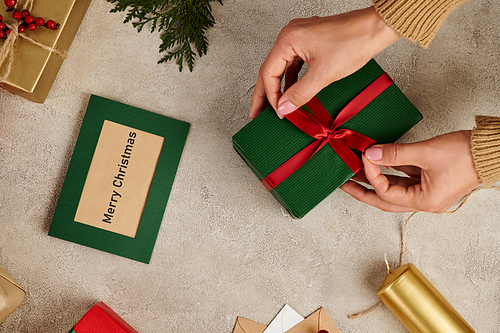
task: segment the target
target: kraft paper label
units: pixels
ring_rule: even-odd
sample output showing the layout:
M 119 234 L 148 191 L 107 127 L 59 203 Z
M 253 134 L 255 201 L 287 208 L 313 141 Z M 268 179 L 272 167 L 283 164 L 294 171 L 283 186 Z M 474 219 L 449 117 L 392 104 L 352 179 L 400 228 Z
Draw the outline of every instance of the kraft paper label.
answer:
M 164 141 L 163 137 L 109 121 L 105 119 L 86 179 L 75 217 L 75 221 L 130 237 L 135 238 Z

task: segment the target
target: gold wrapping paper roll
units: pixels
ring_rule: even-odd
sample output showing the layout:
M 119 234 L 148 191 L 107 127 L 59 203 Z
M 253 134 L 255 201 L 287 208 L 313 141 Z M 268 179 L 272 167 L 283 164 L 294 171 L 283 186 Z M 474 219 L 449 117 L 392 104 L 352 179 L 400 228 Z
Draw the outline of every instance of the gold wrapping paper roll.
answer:
M 377 295 L 382 301 L 408 330 L 412 333 L 466 333 L 475 332 L 470 326 L 438 291 L 423 275 L 413 264 L 409 263 L 395 270 L 390 272 L 378 290 Z
M 0 85 L 3 89 L 38 103 L 44 102 L 63 62 L 63 57 L 48 51 L 22 38 L 18 38 L 14 47 L 14 59 L 11 72 Z M 26 30 L 25 34 L 36 41 L 55 49 L 62 53 L 67 53 L 87 10 L 91 0 L 34 0 L 31 12 L 34 17 L 42 17 L 46 20 L 52 20 L 61 25 L 58 30 L 50 30 L 40 26 L 34 31 Z M 4 18 L 4 22 L 13 23 L 12 12 L 6 12 L 7 7 L 1 2 L 0 13 Z M 6 73 L 7 61 L 1 65 L 0 72 L 2 76 Z M 18 6 L 22 4 L 24 0 L 18 0 Z M 0 46 L 5 42 L 0 41 Z

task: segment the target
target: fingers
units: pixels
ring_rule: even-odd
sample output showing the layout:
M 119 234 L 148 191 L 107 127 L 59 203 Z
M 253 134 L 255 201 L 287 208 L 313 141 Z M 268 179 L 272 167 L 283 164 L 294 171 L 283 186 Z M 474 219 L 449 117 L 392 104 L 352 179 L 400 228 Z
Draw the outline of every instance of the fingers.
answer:
M 342 190 L 350 195 L 357 200 L 380 209 L 384 211 L 393 212 L 410 212 L 415 210 L 408 207 L 401 206 L 383 201 L 378 197 L 375 191 L 366 188 L 361 185 L 356 183 L 352 181 L 348 181 L 341 186 Z
M 393 166 L 392 168 L 396 170 L 404 173 L 410 177 L 416 179 L 420 180 L 421 178 L 421 169 L 417 167 L 409 166 Z
M 402 177 L 394 175 L 386 175 L 386 176 L 388 180 L 391 185 L 400 185 L 406 187 L 412 186 L 420 183 L 419 179 L 418 178 L 414 178 Z M 362 170 L 352 177 L 353 180 L 364 183 L 369 184 L 369 182 L 367 178 L 366 177 L 364 170 Z
M 282 97 L 281 88 L 281 81 L 283 73 L 276 76 L 266 76 L 263 74 L 259 74 L 252 98 L 252 103 L 250 111 L 250 119 L 253 119 L 264 110 L 268 102 L 277 112 L 281 119 L 283 116 L 292 112 L 309 101 L 315 94 L 315 93 L 303 103 L 299 105 L 289 101 L 280 102 L 278 107 L 278 100 Z M 303 60 L 297 57 L 285 71 L 285 91 L 296 84 L 299 72 L 304 62 Z M 305 98 L 296 98 L 295 96 L 294 100 L 305 100 Z
M 264 108 L 266 101 L 276 110 L 278 110 L 278 100 L 282 97 L 281 86 L 281 79 L 288 66 L 293 66 L 290 74 L 293 75 L 294 71 L 298 72 L 297 68 L 299 64 L 298 56 L 289 41 L 283 36 L 283 29 L 266 59 L 260 68 L 257 82 L 252 100 L 252 104 L 250 112 L 250 118 L 257 116 Z
M 367 184 L 369 183 L 366 177 L 364 170 L 362 169 L 351 178 L 352 179 L 359 182 L 367 183 Z
M 373 146 L 367 149 L 364 154 L 368 160 L 378 165 L 399 166 L 415 166 L 421 168 L 425 168 L 424 150 L 427 146 L 421 142 L 416 142 L 418 143 L 402 144 L 386 144 Z
M 250 113 L 249 115 L 250 119 L 253 119 L 264 110 L 267 104 L 267 100 L 261 76 L 259 74 L 252 98 Z
M 294 62 L 294 61 L 298 56 L 297 54 L 289 42 L 282 40 L 284 39 L 279 37 L 260 69 L 259 74 L 260 78 L 261 78 L 267 99 L 271 105 L 275 110 L 279 110 L 278 101 L 282 96 L 281 89 L 281 79 L 287 67 Z
M 407 187 L 397 184 L 391 184 L 387 177 L 381 173 L 380 166 L 372 163 L 363 155 L 363 161 L 365 169 L 365 174 L 367 179 L 372 186 L 379 199 L 385 203 L 412 208 L 412 210 L 418 210 L 423 194 L 421 184 L 418 183 L 414 185 Z
M 331 83 L 327 78 L 324 70 L 317 69 L 317 66 L 311 65 L 311 66 L 305 75 L 297 82 L 289 87 L 281 97 L 279 100 L 278 113 L 285 115 L 294 111 L 299 107 L 307 103 L 320 91 L 329 84 Z
M 267 91 L 271 91 L 270 94 L 272 94 L 274 89 L 273 86 L 279 83 L 279 90 L 281 87 L 281 81 L 284 74 L 285 78 L 285 85 L 284 89 L 285 91 L 290 87 L 297 82 L 298 76 L 304 62 L 301 58 L 297 57 L 292 60 L 294 61 L 289 61 L 286 66 L 285 73 L 282 73 L 277 77 L 272 78 L 272 80 L 267 80 L 268 84 L 271 84 L 271 88 L 267 90 L 263 79 L 263 75 L 259 74 L 257 82 L 252 99 L 252 104 L 250 112 L 250 118 L 253 119 L 266 107 L 268 99 L 267 98 Z M 281 90 L 278 92 L 274 91 L 274 94 L 281 97 Z M 284 116 L 277 112 L 278 115 L 281 119 Z M 272 107 L 276 110 L 278 108 Z M 296 109 L 295 106 L 292 111 Z
M 284 91 L 288 90 L 291 86 L 297 82 L 298 76 L 299 73 L 304 63 L 304 62 L 301 58 L 297 57 L 294 60 L 286 70 L 285 75 L 285 82 Z

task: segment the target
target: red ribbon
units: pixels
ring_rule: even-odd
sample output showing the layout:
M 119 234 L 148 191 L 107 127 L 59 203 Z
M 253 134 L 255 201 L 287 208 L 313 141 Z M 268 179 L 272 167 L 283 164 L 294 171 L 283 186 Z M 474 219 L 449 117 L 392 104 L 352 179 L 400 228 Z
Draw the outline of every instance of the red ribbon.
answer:
M 315 97 L 306 104 L 311 113 L 308 112 L 301 108 L 285 116 L 290 121 L 301 130 L 318 140 L 316 140 L 292 157 L 262 180 L 263 185 L 269 190 L 273 189 L 297 170 L 325 145 L 329 144 L 332 148 L 349 168 L 355 173 L 361 170 L 363 166 L 362 162 L 350 148 L 363 152 L 370 146 L 377 142 L 368 137 L 348 129 L 337 128 L 358 113 L 393 83 L 392 79 L 385 73 L 384 73 L 345 106 L 338 114 L 334 120 L 326 110 L 319 100 Z

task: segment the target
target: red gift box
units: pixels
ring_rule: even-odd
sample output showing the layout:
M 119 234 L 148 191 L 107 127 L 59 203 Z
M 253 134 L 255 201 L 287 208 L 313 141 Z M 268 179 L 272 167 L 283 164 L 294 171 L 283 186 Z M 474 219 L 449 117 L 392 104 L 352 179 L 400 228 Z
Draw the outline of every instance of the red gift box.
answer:
M 139 333 L 129 325 L 103 302 L 99 302 L 92 307 L 73 328 L 70 332 L 81 333 Z

